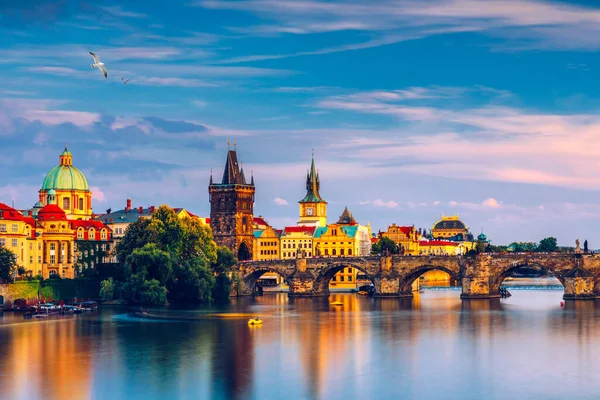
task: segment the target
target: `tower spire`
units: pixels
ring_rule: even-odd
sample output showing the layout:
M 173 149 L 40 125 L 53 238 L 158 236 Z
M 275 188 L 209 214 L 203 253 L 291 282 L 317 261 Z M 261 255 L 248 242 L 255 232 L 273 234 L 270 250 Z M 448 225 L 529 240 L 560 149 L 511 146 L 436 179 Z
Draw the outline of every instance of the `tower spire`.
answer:
M 311 165 L 310 169 L 307 175 L 307 180 L 306 184 L 307 194 L 301 202 L 325 202 L 321 197 L 319 193 L 320 185 L 319 179 L 317 171 L 315 164 L 314 155 L 314 151 L 312 155 Z

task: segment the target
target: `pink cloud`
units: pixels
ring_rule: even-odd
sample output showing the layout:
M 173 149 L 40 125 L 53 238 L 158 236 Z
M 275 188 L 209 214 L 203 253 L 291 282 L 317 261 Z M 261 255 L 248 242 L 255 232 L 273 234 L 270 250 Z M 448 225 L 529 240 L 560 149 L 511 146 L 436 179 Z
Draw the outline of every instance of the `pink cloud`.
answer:
M 378 207 L 390 208 L 394 208 L 398 207 L 399 204 L 397 202 L 393 201 L 384 201 L 380 199 L 377 199 L 373 201 L 372 204 Z
M 288 205 L 288 204 L 287 200 L 280 198 L 281 197 L 277 197 L 273 199 L 273 203 L 277 204 L 275 205 L 283 206 Z
M 90 189 L 92 193 L 92 197 L 94 201 L 95 200 L 99 202 L 106 202 L 106 197 L 103 191 L 101 191 L 99 187 L 95 186 L 90 187 Z

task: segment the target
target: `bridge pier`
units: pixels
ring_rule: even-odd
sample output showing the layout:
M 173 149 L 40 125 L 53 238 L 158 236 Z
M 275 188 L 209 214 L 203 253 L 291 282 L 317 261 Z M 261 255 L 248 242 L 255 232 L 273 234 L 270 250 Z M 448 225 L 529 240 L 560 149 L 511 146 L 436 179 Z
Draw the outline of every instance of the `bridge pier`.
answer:
M 593 277 L 564 277 L 564 292 L 563 299 L 568 300 L 594 300 L 598 297 L 595 293 L 595 283 Z
M 500 293 L 493 290 L 489 282 L 489 278 L 483 277 L 475 277 L 471 278 L 462 278 L 462 292 L 460 296 L 461 299 L 486 299 L 499 298 L 501 297 Z

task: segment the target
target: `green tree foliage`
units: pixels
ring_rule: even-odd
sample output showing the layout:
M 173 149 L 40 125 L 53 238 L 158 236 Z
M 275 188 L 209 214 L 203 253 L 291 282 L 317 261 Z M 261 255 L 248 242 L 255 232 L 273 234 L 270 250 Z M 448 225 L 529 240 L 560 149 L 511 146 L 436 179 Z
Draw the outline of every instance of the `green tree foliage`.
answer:
M 511 248 L 513 252 L 532 252 L 536 251 L 538 245 L 534 242 L 514 242 L 509 245 L 510 250 Z
M 12 281 L 13 276 L 17 269 L 16 255 L 7 248 L 3 246 L 0 246 L 0 279 L 5 280 Z
M 372 254 L 382 254 L 386 253 L 386 250 L 390 254 L 398 254 L 400 250 L 399 246 L 392 239 L 385 237 L 381 237 L 377 243 L 372 246 Z
M 557 239 L 553 237 L 548 237 L 541 240 L 537 248 L 537 251 L 542 252 L 553 252 L 557 250 L 558 248 L 557 243 Z
M 209 227 L 202 225 L 197 219 L 187 218 L 179 218 L 173 210 L 166 206 L 161 206 L 155 211 L 150 219 L 143 219 L 131 224 L 122 240 L 117 247 L 117 259 L 124 264 L 124 274 L 127 282 L 123 287 L 124 297 L 131 302 L 146 304 L 164 304 L 167 300 L 173 303 L 191 304 L 205 302 L 224 297 L 223 291 L 227 290 L 226 279 L 221 276 L 228 274 L 237 261 L 229 249 L 216 246 Z
M 480 240 L 479 239 L 476 243 L 476 248 L 475 246 L 476 253 L 481 253 L 486 252 L 488 245 L 488 243 L 484 241 Z
M 101 298 L 106 301 L 109 301 L 113 300 L 115 288 L 115 284 L 112 277 L 111 278 L 104 280 L 101 282 L 100 293 Z

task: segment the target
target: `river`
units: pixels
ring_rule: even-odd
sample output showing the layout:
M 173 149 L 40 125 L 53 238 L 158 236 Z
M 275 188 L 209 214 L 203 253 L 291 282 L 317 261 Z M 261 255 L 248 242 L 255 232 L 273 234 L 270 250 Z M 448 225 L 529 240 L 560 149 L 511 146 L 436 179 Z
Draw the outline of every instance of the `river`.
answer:
M 506 283 L 513 297 L 500 300 L 460 301 L 460 292 L 452 288 L 426 288 L 411 300 L 375 299 L 349 294 L 332 294 L 329 299 L 289 299 L 284 293 L 234 300 L 228 307 L 207 307 L 177 313 L 181 320 L 155 320 L 137 317 L 121 308 L 103 308 L 97 313 L 65 317 L 60 319 L 24 321 L 21 316 L 6 312 L 0 319 L 0 399 L 326 399 L 596 399 L 600 392 L 600 380 L 596 378 L 600 367 L 600 302 L 568 302 L 562 307 L 562 288 L 543 280 L 517 280 Z M 261 327 L 248 327 L 247 318 L 257 315 L 265 321 Z M 330 306 L 329 301 L 341 301 L 342 306 Z

